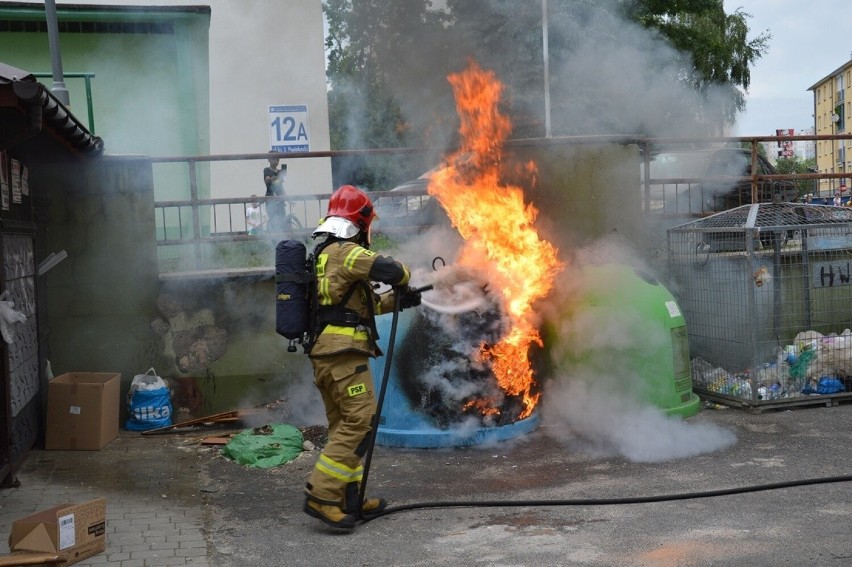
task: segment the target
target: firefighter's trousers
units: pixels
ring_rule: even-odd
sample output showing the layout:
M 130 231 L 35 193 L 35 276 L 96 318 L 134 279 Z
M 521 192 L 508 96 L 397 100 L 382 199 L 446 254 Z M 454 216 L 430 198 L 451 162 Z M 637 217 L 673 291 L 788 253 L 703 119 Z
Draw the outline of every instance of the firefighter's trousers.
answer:
M 364 354 L 348 352 L 330 356 L 311 358 L 316 384 L 322 396 L 329 425 L 328 440 L 309 478 L 306 492 L 310 498 L 328 504 L 338 505 L 344 509 L 347 485 L 352 489 L 360 484 L 363 476 L 363 466 L 361 461 L 366 452 L 373 417 L 377 407 L 373 379 L 369 365 L 369 357 Z

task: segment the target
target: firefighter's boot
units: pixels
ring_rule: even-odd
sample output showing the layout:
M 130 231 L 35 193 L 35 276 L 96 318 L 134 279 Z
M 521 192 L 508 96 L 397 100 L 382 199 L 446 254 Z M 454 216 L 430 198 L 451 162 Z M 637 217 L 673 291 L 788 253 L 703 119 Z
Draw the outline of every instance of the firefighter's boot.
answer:
M 355 527 L 356 518 L 354 515 L 346 513 L 338 506 L 317 501 L 310 498 L 306 498 L 303 510 L 307 514 L 320 520 L 332 528 L 351 530 Z
M 387 502 L 381 498 L 370 498 L 364 500 L 361 510 L 361 514 L 363 518 L 368 520 L 377 517 L 387 506 Z
M 360 509 L 360 515 L 365 519 L 371 519 L 376 517 L 386 508 L 387 504 L 385 500 L 380 498 L 365 498 Z M 359 515 L 358 504 L 360 485 L 356 482 L 347 483 L 345 495 L 345 512 L 357 516 Z

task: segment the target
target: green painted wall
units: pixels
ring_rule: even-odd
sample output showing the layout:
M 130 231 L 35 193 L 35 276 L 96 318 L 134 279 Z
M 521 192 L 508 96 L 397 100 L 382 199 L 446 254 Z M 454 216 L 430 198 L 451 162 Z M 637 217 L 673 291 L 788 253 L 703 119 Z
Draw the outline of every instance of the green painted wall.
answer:
M 97 27 L 95 32 L 60 32 L 60 43 L 64 73 L 95 73 L 91 83 L 95 133 L 105 140 L 105 153 L 112 155 L 200 155 L 209 153 L 210 142 L 209 123 L 209 63 L 208 50 L 209 12 L 194 10 L 143 10 L 131 7 L 121 10 L 74 9 L 66 6 L 58 6 L 59 22 L 115 24 L 105 30 Z M 0 36 L 0 58 L 3 62 L 33 73 L 51 72 L 50 50 L 47 33 L 42 31 L 4 31 Z M 190 197 L 186 173 L 179 177 L 166 171 L 156 182 L 160 199 L 185 199 Z M 84 79 L 69 78 L 66 82 L 72 111 L 82 123 L 89 124 Z M 44 11 L 0 5 L 0 22 L 30 21 L 44 23 Z M 146 33 L 117 32 L 137 24 L 154 24 Z M 206 174 L 202 171 L 199 197 L 209 196 Z M 50 87 L 53 83 L 52 77 L 39 80 Z

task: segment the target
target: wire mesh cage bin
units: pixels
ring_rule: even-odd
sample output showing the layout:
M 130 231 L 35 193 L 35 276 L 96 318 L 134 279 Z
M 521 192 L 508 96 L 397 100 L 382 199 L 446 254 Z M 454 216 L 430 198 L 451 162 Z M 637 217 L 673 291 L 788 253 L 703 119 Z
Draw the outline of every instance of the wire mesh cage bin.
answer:
M 774 406 L 816 404 L 834 405 L 844 398 L 852 398 L 852 215 L 852 208 L 792 203 L 745 205 L 667 230 L 668 260 L 672 289 L 684 313 L 688 331 L 694 390 L 702 397 L 725 404 L 759 410 Z

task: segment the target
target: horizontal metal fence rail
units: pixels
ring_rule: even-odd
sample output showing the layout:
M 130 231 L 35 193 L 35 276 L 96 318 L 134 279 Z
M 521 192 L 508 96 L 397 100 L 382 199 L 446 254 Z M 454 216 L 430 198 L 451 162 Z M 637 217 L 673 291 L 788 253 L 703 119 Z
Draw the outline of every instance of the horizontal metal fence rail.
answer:
M 652 216 L 693 217 L 701 217 L 713 214 L 719 211 L 706 211 L 687 206 L 686 216 L 680 209 L 680 204 L 675 202 L 676 213 L 670 214 L 665 210 L 656 210 L 652 201 L 652 190 L 656 189 L 665 194 L 668 186 L 687 184 L 684 193 L 688 199 L 694 190 L 693 185 L 710 182 L 737 184 L 742 182 L 751 184 L 751 195 L 750 202 L 758 202 L 758 187 L 762 181 L 772 182 L 777 181 L 805 182 L 810 181 L 816 186 L 812 192 L 813 204 L 830 204 L 836 189 L 852 176 L 852 172 L 845 170 L 845 164 L 834 164 L 843 171 L 832 173 L 806 173 L 771 175 L 757 173 L 758 157 L 757 144 L 762 142 L 827 141 L 845 141 L 852 144 L 852 134 L 829 135 L 773 136 L 751 137 L 686 138 L 658 138 L 642 140 L 638 144 L 642 152 L 643 174 L 641 179 L 643 191 L 642 207 L 645 212 Z M 728 147 L 737 147 L 743 143 L 750 144 L 752 175 L 741 177 L 674 178 L 651 178 L 650 157 L 654 152 L 666 149 L 723 148 L 722 143 Z M 829 181 L 829 186 L 826 191 L 822 191 L 822 181 Z
M 153 163 L 187 163 L 190 199 L 155 202 L 157 244 L 160 254 L 160 272 L 230 269 L 234 266 L 217 265 L 217 258 L 211 256 L 210 247 L 222 247 L 229 243 L 248 245 L 255 242 L 270 244 L 285 238 L 295 238 L 307 241 L 316 223 L 325 213 L 331 192 L 311 195 L 288 195 L 286 199 L 287 215 L 294 216 L 297 222 L 282 229 L 271 227 L 259 234 L 249 234 L 246 228 L 247 206 L 256 199 L 270 209 L 279 199 L 275 197 L 249 197 L 206 199 L 198 198 L 197 165 L 206 162 L 265 160 L 274 155 L 287 160 L 364 155 L 399 154 L 445 154 L 451 149 L 421 148 L 372 149 L 271 154 L 265 153 L 195 156 L 167 156 L 151 158 Z M 838 140 L 852 141 L 852 135 L 812 136 L 723 137 L 711 138 L 643 138 L 619 136 L 584 136 L 508 141 L 506 147 L 605 144 L 637 145 L 642 152 L 636 163 L 644 162 L 644 173 L 639 177 L 642 209 L 648 216 L 666 216 L 666 211 L 652 208 L 651 189 L 679 183 L 686 184 L 688 192 L 692 185 L 701 182 L 751 183 L 754 201 L 760 181 L 807 181 L 817 184 L 825 180 L 840 182 L 851 177 L 849 172 L 766 175 L 756 174 L 757 144 L 763 142 Z M 744 143 L 751 144 L 752 151 L 752 174 L 746 177 L 682 178 L 654 178 L 650 177 L 649 156 L 660 148 L 688 148 L 696 146 L 737 147 Z M 409 207 L 409 200 L 423 201 L 426 189 L 388 192 L 369 192 L 374 202 L 386 196 L 407 200 L 400 210 L 418 209 L 417 205 Z M 403 222 L 403 226 L 386 226 L 378 229 L 390 235 L 398 231 L 426 228 Z M 261 261 L 270 272 L 274 264 L 272 253 L 267 248 Z M 831 196 L 823 197 L 816 193 L 814 203 L 824 203 L 831 200 Z M 687 216 L 701 217 L 711 213 L 700 211 L 687 211 Z
M 303 196 L 289 196 L 283 201 L 276 197 L 247 197 L 187 200 L 159 201 L 155 203 L 157 222 L 157 242 L 158 246 L 240 239 L 257 239 L 258 236 L 249 235 L 245 225 L 247 212 L 250 204 L 257 202 L 267 207 L 276 203 L 282 203 L 287 207 L 288 213 L 292 215 L 305 227 L 322 217 L 331 193 Z M 193 218 L 193 209 L 209 210 L 211 215 L 209 231 L 195 230 L 197 228 L 182 221 Z M 296 228 L 296 235 L 308 231 Z M 169 224 L 170 214 L 177 223 Z M 275 232 L 284 235 L 294 231 L 282 231 Z M 168 233 L 169 228 L 174 229 L 177 233 Z

